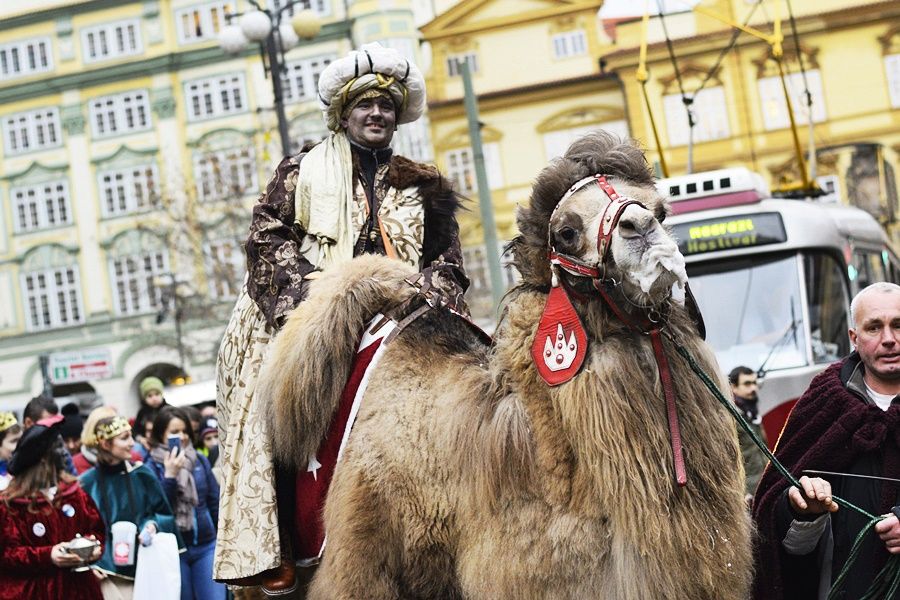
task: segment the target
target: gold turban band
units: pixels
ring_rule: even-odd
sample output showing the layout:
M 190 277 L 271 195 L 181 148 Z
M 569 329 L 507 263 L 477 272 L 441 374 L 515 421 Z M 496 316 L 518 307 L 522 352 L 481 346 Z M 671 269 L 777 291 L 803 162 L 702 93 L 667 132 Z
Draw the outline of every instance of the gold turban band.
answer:
M 131 431 L 131 426 L 128 421 L 128 420 L 120 416 L 115 416 L 110 422 L 98 425 L 96 429 L 95 437 L 98 442 L 101 441 L 110 440 L 127 431 Z
M 13 426 L 17 424 L 17 420 L 14 414 L 10 412 L 0 412 L 0 434 Z
M 399 121 L 408 104 L 408 91 L 405 85 L 392 76 L 386 76 L 380 73 L 367 73 L 348 81 L 332 99 L 327 111 L 326 124 L 329 130 L 337 132 L 341 129 L 341 121 L 362 99 L 384 96 L 389 98 L 393 101 L 397 115 Z

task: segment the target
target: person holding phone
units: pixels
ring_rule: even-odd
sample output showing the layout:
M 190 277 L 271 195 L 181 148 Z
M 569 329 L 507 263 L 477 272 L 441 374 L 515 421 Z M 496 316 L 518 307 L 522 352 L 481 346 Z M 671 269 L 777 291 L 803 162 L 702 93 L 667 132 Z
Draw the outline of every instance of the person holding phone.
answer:
M 189 418 L 185 410 L 165 405 L 154 418 L 150 441 L 149 466 L 159 478 L 166 496 L 175 514 L 176 525 L 188 549 L 180 555 L 182 589 L 181 600 L 223 600 L 227 596 L 224 584 L 213 581 L 212 570 L 218 517 L 219 487 L 213 475 L 208 459 L 194 450 Z

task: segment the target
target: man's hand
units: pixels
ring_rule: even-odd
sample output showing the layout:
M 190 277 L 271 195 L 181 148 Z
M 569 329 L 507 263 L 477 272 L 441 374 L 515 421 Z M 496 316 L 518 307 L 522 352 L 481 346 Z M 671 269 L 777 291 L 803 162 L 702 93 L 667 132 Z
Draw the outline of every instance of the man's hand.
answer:
M 793 485 L 789 490 L 788 495 L 792 510 L 796 513 L 803 515 L 819 515 L 828 512 L 836 512 L 839 507 L 833 500 L 830 483 L 823 479 L 804 476 L 799 479 L 802 490 Z
M 83 564 L 82 560 L 74 553 L 69 553 L 65 548 L 67 542 L 62 542 L 53 546 L 51 550 L 51 560 L 55 566 L 62 568 L 77 567 Z
M 892 554 L 900 554 L 900 521 L 896 515 L 892 514 L 875 525 L 875 530 L 883 542 L 884 542 L 888 552 Z

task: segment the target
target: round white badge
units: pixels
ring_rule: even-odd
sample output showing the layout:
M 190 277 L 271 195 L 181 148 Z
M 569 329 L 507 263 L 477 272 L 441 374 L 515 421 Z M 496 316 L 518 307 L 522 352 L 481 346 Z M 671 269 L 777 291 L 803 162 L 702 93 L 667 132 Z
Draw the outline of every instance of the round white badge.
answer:
M 62 513 L 67 517 L 71 518 L 75 516 L 75 511 L 74 507 L 70 504 L 64 504 L 61 508 Z
M 46 534 L 46 528 L 44 524 L 40 522 L 36 522 L 33 526 L 32 530 L 35 536 L 42 537 Z

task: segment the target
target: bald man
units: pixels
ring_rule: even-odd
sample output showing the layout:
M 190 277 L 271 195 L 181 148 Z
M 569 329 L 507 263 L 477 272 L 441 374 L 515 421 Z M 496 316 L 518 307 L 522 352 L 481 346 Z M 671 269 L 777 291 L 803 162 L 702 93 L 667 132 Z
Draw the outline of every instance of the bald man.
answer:
M 900 504 L 900 485 L 883 478 L 900 480 L 900 286 L 883 282 L 865 288 L 852 300 L 849 336 L 855 351 L 816 377 L 793 410 L 776 449 L 776 457 L 797 477 L 806 470 L 836 472 L 842 475 L 802 476 L 799 487 L 791 486 L 773 468 L 766 471 L 755 495 L 754 514 L 761 536 L 760 562 L 757 566 L 756 598 L 801 600 L 826 598 L 835 580 L 845 564 L 856 537 L 869 521 L 853 509 L 837 508 L 832 493 L 875 515 L 888 515 L 866 537 L 838 598 L 862 598 L 891 554 L 900 554 L 900 521 L 890 510 Z

